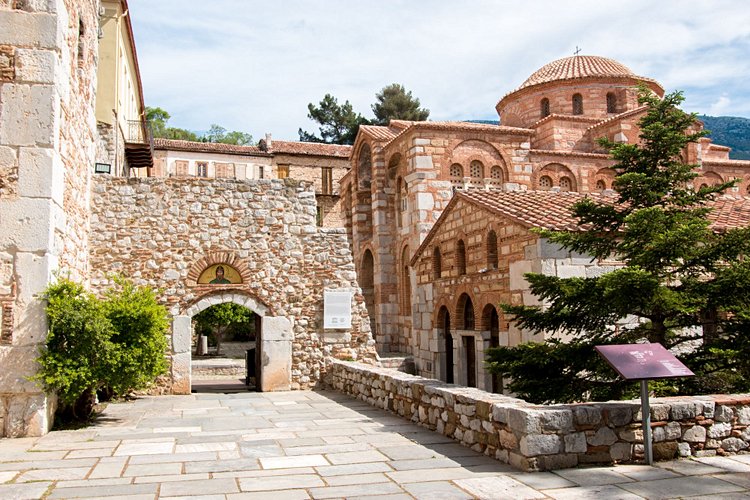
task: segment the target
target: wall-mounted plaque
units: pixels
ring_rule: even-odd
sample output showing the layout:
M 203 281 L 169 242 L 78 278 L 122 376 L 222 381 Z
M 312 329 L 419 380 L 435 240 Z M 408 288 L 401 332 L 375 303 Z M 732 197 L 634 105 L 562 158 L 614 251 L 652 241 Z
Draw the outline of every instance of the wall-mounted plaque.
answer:
M 639 380 L 694 376 L 693 372 L 688 368 L 663 346 L 658 343 L 646 343 L 644 344 L 633 344 L 596 346 L 595 348 L 604 359 L 624 378 L 628 380 Z
M 352 315 L 351 312 L 351 302 L 352 296 L 350 291 L 324 291 L 324 329 L 342 329 L 351 328 Z

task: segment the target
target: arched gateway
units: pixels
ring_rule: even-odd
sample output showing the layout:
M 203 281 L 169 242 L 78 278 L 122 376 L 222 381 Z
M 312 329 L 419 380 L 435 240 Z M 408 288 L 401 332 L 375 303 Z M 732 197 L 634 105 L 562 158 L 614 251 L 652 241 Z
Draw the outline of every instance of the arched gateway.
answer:
M 174 360 L 172 368 L 173 393 L 189 394 L 191 387 L 191 372 L 190 368 L 192 328 L 192 317 L 211 306 L 223 303 L 234 303 L 252 310 L 260 319 L 261 329 L 257 346 L 257 389 L 264 392 L 290 390 L 292 381 L 292 343 L 293 335 L 291 318 L 280 316 L 271 316 L 269 308 L 248 295 L 238 292 L 227 291 L 222 293 L 208 294 L 202 296 L 178 315 L 174 316 L 172 328 Z
M 377 358 L 364 299 L 359 286 L 345 230 L 316 227 L 316 199 L 311 186 L 290 180 L 263 180 L 247 181 L 192 179 L 130 179 L 95 177 L 92 201 L 92 222 L 102 228 L 90 236 L 92 287 L 106 286 L 113 271 L 156 289 L 172 315 L 171 374 L 161 382 L 160 392 L 189 393 L 191 386 L 191 341 L 192 317 L 215 304 L 231 302 L 251 309 L 259 319 L 260 339 L 256 339 L 258 390 L 271 391 L 312 388 L 320 382 L 330 357 L 374 362 Z M 324 291 L 350 292 L 351 328 L 324 328 Z

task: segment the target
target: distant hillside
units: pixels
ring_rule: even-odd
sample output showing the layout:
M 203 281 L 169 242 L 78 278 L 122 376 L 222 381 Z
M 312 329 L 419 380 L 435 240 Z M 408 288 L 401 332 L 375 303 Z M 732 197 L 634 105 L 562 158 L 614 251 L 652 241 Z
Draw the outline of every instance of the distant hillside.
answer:
M 714 143 L 731 147 L 730 158 L 737 159 L 750 160 L 750 119 L 739 117 L 731 117 L 727 116 L 715 117 L 700 115 L 697 117 L 704 123 L 705 129 L 710 131 L 710 137 Z

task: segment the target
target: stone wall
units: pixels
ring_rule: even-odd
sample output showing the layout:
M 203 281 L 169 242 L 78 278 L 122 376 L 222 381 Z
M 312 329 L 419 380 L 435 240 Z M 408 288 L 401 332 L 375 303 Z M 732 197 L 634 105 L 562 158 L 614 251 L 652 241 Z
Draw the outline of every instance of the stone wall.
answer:
M 644 455 L 640 401 L 626 401 L 548 406 L 534 405 L 518 399 L 452 385 L 383 368 L 378 368 L 352 362 L 333 361 L 325 381 L 336 390 L 352 395 L 376 407 L 386 409 L 420 425 L 454 439 L 462 444 L 524 471 L 549 470 L 574 467 L 580 464 L 642 461 Z M 655 460 L 667 460 L 677 457 L 722 455 L 748 449 L 750 440 L 750 395 L 666 398 L 651 399 L 651 420 Z
M 316 228 L 316 197 L 310 185 L 289 179 L 247 181 L 187 178 L 158 178 L 130 179 L 96 176 L 93 189 L 91 251 L 92 285 L 98 291 L 110 283 L 109 273 L 120 273 L 142 284 L 161 289 L 161 299 L 175 317 L 187 320 L 210 299 L 214 303 L 230 300 L 241 303 L 244 297 L 259 308 L 263 316 L 288 318 L 291 323 L 291 389 L 310 388 L 318 382 L 327 356 L 374 361 L 376 357 L 366 312 L 344 229 Z M 324 289 L 348 289 L 353 291 L 353 324 L 350 330 L 323 330 L 323 293 Z M 242 272 L 242 283 L 235 285 L 199 285 L 196 280 L 201 271 L 214 263 L 226 263 Z M 172 361 L 189 370 L 190 356 L 189 343 L 173 341 Z M 174 391 L 185 392 L 185 371 L 172 372 L 172 383 L 180 386 Z
M 0 371 L 0 436 L 40 435 L 48 430 L 54 405 L 28 377 L 36 373 L 35 359 L 46 334 L 46 320 L 39 296 L 58 269 L 81 281 L 87 279 L 89 192 L 95 149 L 94 91 L 96 80 L 98 5 L 96 0 L 5 1 L 0 2 L 0 178 L 0 223 Z

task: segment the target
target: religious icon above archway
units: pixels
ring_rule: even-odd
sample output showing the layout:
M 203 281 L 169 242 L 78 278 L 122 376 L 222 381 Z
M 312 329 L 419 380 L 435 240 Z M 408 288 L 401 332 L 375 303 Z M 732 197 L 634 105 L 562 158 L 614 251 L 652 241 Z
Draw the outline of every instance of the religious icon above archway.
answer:
M 234 268 L 226 264 L 215 264 L 207 268 L 202 272 L 197 281 L 198 284 L 237 284 L 242 283 L 242 279 L 238 271 Z

